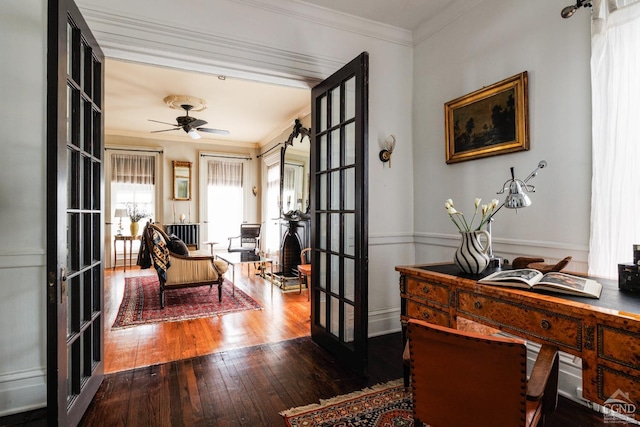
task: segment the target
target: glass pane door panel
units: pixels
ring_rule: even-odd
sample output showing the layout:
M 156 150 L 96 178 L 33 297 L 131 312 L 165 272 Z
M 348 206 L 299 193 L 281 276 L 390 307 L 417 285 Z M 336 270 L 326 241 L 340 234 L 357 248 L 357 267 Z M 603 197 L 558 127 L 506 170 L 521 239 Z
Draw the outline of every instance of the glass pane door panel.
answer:
M 319 128 L 318 131 L 321 132 L 325 131 L 327 128 L 327 96 L 325 95 L 320 98 L 319 124 Z
M 330 297 L 330 315 L 329 313 L 330 321 L 330 333 L 336 336 L 339 336 L 340 330 L 340 301 L 336 298 Z
M 345 299 L 353 302 L 355 297 L 355 263 L 354 259 L 346 258 L 344 260 L 344 293 Z
M 346 81 L 344 86 L 345 90 L 345 114 L 344 121 L 350 120 L 355 117 L 355 87 L 356 81 L 355 76 Z
M 320 295 L 318 303 L 319 310 L 318 308 L 318 323 L 320 327 L 326 328 L 327 324 L 326 314 L 327 300 L 327 295 L 324 293 L 320 293 Z
M 319 170 L 322 171 L 326 170 L 328 167 L 328 154 L 327 137 L 326 133 L 319 138 Z
M 332 127 L 338 125 L 340 122 L 340 88 L 339 86 L 330 91 L 331 107 L 331 119 L 330 126 Z
M 318 240 L 318 245 L 319 249 L 327 249 L 327 239 L 326 239 L 328 227 L 327 221 L 328 219 L 328 214 L 320 213 L 322 214 L 318 214 L 318 218 L 320 237 Z
M 331 214 L 330 219 L 330 231 L 331 237 L 329 250 L 336 253 L 341 253 L 340 240 L 341 235 L 340 232 L 340 213 L 335 214 Z
M 82 209 L 91 209 L 92 205 L 92 194 L 93 186 L 92 182 L 93 174 L 93 169 L 90 157 L 82 156 L 82 174 L 83 178 L 81 182 L 82 200 Z
M 341 194 L 340 189 L 340 174 L 342 173 L 338 170 L 330 173 L 331 187 L 330 192 L 331 199 L 331 203 L 330 210 L 340 210 L 340 198 Z
M 345 149 L 345 156 L 344 165 L 346 166 L 355 165 L 355 123 L 346 124 L 345 129 L 344 141 Z
M 344 210 L 355 210 L 355 168 L 351 167 L 344 170 L 344 174 L 345 182 L 343 192 L 344 190 Z
M 349 343 L 354 342 L 354 326 L 355 318 L 354 307 L 349 304 L 344 304 L 345 310 L 345 317 L 343 333 L 344 338 L 344 342 Z
M 355 219 L 355 214 L 351 213 L 346 213 L 343 215 L 344 223 L 344 233 L 345 237 L 344 248 L 343 252 L 349 256 L 355 256 L 355 234 L 356 230 Z
M 67 180 L 68 184 L 67 193 L 67 207 L 70 209 L 80 209 L 80 200 L 79 196 L 80 192 L 80 170 L 81 164 L 80 155 L 76 150 L 67 149 Z
M 319 278 L 316 286 L 322 289 L 327 289 L 327 261 L 328 253 L 319 253 Z
M 338 129 L 331 132 L 331 158 L 330 165 L 331 169 L 340 167 L 340 153 L 341 149 L 340 130 Z
M 80 249 L 78 240 L 80 235 L 80 215 L 76 213 L 71 213 L 67 215 L 68 220 L 67 227 L 68 239 L 74 239 L 69 241 L 68 248 L 68 263 L 67 268 L 69 272 L 78 271 L 80 270 Z
M 331 279 L 330 286 L 330 291 L 336 294 L 340 293 L 339 292 L 340 280 L 340 257 L 336 255 L 331 255 L 330 275 Z
M 328 196 L 327 198 L 328 190 L 328 183 L 327 185 L 328 176 L 327 174 L 323 174 L 319 176 L 319 192 L 320 196 L 319 205 L 319 210 L 328 210 Z

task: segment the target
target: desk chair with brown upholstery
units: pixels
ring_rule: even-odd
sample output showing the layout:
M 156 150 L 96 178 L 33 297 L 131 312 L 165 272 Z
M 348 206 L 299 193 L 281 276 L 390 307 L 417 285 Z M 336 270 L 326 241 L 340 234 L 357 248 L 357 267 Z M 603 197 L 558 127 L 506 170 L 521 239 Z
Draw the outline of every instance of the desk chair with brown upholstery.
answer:
M 307 259 L 307 255 L 311 250 L 311 248 L 306 248 L 301 251 L 300 258 L 300 263 L 297 267 L 299 283 L 299 294 L 302 290 L 303 278 L 304 277 L 308 291 L 308 300 L 310 299 L 311 277 L 311 265 Z
M 548 414 L 555 410 L 557 403 L 558 350 L 551 346 L 543 345 L 527 382 L 527 351 L 523 340 L 510 338 L 482 335 L 434 325 L 411 318 L 408 323 L 408 333 L 415 426 L 422 426 L 422 422 L 434 427 L 503 426 L 535 426 Z
M 218 286 L 218 298 L 221 302 L 222 294 L 222 285 L 224 281 L 224 274 L 228 268 L 227 262 L 219 260 L 214 260 L 213 256 L 196 252 L 189 254 L 185 245 L 186 254 L 172 251 L 177 249 L 171 246 L 172 239 L 159 227 L 149 221 L 143 232 L 144 243 L 148 251 L 159 278 L 160 286 L 160 299 L 161 309 L 165 306 L 164 291 L 171 289 L 208 285 L 211 289 L 214 284 Z

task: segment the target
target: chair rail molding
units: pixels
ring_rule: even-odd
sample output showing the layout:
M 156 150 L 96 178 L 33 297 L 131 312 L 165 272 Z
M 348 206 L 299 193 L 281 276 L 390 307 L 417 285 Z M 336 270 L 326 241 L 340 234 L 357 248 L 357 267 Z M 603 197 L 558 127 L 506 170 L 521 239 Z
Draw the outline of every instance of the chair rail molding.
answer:
M 548 262 L 556 262 L 571 254 L 573 258 L 567 270 L 579 273 L 588 273 L 588 256 L 589 250 L 587 245 L 569 244 L 562 242 L 511 239 L 491 236 L 495 254 L 510 260 L 518 256 L 544 256 Z M 431 256 L 434 252 L 444 256 L 453 255 L 453 249 L 458 247 L 460 240 L 459 235 L 449 234 L 420 232 L 415 234 L 416 252 L 416 260 L 424 259 L 423 253 L 428 251 Z M 439 261 L 430 257 L 426 262 L 437 262 Z

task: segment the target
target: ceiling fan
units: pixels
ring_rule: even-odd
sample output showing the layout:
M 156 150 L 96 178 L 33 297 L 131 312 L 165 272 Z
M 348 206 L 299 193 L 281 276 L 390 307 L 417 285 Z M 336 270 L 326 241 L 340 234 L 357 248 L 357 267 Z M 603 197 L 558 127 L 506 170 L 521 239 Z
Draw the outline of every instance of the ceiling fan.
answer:
M 180 116 L 176 118 L 177 124 L 168 123 L 156 120 L 148 119 L 150 121 L 164 124 L 174 126 L 173 128 L 155 131 L 150 132 L 154 133 L 170 131 L 181 129 L 185 131 L 192 139 L 200 139 L 201 137 L 198 132 L 204 132 L 224 135 L 228 135 L 230 132 L 226 130 L 207 128 L 201 127 L 209 122 L 189 116 L 189 111 L 193 109 L 193 106 L 188 104 L 182 104 L 179 106 L 186 111 L 186 116 Z

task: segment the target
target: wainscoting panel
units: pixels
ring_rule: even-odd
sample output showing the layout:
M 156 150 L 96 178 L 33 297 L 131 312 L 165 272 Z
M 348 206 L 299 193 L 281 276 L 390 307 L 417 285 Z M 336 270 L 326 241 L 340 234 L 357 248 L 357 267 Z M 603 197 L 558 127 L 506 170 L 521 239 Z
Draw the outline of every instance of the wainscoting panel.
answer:
M 27 410 L 46 406 L 46 282 L 44 249 L 30 251 L 26 250 L 0 253 L 0 323 L 5 333 L 0 334 L 0 416 L 10 415 Z

